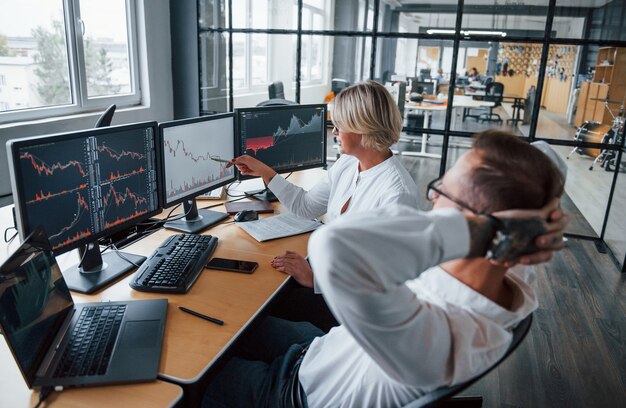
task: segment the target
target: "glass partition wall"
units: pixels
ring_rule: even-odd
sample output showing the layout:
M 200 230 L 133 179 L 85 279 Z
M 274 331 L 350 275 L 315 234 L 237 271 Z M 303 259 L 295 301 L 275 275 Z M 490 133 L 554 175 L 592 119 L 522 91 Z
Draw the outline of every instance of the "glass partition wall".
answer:
M 403 137 L 394 150 L 415 176 L 420 188 L 447 168 L 471 145 L 471 134 L 493 127 L 503 127 L 528 141 L 545 140 L 565 159 L 569 169 L 563 206 L 574 216 L 567 233 L 574 238 L 594 240 L 601 250 L 608 250 L 624 269 L 626 208 L 622 159 L 624 117 L 623 106 L 626 101 L 626 7 L 624 1 L 562 0 L 526 0 L 513 2 L 476 0 L 197 0 L 199 99 L 201 114 L 230 111 L 237 107 L 254 105 L 271 98 L 269 85 L 281 82 L 283 99 L 300 103 L 328 103 L 345 86 L 370 78 L 388 86 L 405 117 Z M 420 206 L 427 210 L 430 204 L 424 201 Z

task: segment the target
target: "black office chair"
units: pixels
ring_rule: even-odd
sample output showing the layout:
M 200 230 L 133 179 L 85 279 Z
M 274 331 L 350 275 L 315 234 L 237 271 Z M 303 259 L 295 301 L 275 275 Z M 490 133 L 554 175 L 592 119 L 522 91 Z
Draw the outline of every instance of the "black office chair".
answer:
M 479 115 L 478 119 L 484 121 L 490 121 L 497 122 L 501 124 L 503 122 L 501 118 L 497 113 L 493 113 L 493 109 L 502 105 L 504 90 L 504 84 L 497 82 L 492 82 L 487 85 L 485 89 L 486 96 L 485 94 L 484 100 L 487 101 L 494 102 L 494 106 L 489 106 L 489 113 L 486 112 Z
M 112 121 L 113 116 L 116 109 L 116 105 L 114 104 L 108 107 L 105 111 L 99 118 L 94 126 L 95 127 L 97 128 L 110 126 Z
M 418 399 L 404 406 L 404 408 L 423 408 L 452 406 L 456 407 L 477 408 L 482 407 L 483 400 L 482 396 L 461 396 L 453 397 L 460 393 L 484 377 L 506 359 L 522 342 L 526 336 L 532 324 L 532 313 L 523 320 L 518 325 L 513 331 L 513 338 L 511 343 L 505 354 L 496 363 L 481 374 L 463 383 L 447 387 L 443 387 L 424 395 Z
M 483 81 L 483 85 L 485 85 L 485 86 L 489 84 L 494 82 L 494 78 L 491 76 L 487 76 Z
M 285 99 L 284 88 L 282 81 L 276 81 L 271 83 L 268 87 L 269 99 Z
M 336 96 L 344 89 L 351 85 L 350 84 L 349 82 L 343 79 L 337 78 L 333 78 L 331 81 L 331 90 L 335 95 Z
M 264 106 L 275 106 L 294 105 L 298 105 L 298 103 L 290 100 L 275 98 L 277 99 L 271 99 L 260 102 L 255 106 L 261 107 Z

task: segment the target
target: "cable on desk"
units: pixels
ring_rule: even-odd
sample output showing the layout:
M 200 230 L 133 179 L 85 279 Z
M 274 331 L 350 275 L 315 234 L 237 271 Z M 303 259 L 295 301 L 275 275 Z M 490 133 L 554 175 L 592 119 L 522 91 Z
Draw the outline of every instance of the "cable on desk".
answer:
M 111 242 L 111 246 L 116 254 L 122 259 L 130 263 L 136 267 L 139 268 L 140 266 L 126 257 L 126 256 L 122 254 L 115 244 L 116 243 Z
M 245 193 L 243 194 L 238 195 L 234 195 L 230 194 L 229 190 L 233 184 L 239 184 L 242 182 L 238 180 L 236 181 L 231 183 L 224 187 L 226 194 L 227 197 L 239 197 L 244 198 L 246 197 Z
M 39 393 L 39 400 L 37 404 L 36 403 L 35 408 L 39 408 L 41 405 L 49 396 L 54 390 L 54 386 L 44 386 L 46 387 L 42 387 Z
M 164 223 L 170 221 L 175 221 L 184 218 L 192 211 L 193 207 L 190 207 L 188 211 L 183 214 L 175 215 L 177 216 L 172 216 L 172 213 L 181 205 L 179 202 L 179 204 L 173 207 L 165 218 L 154 221 L 149 221 L 137 223 L 137 225 L 156 225 L 162 223 Z
M 18 235 L 18 231 L 16 227 L 14 226 L 9 226 L 11 227 L 7 227 L 4 232 L 4 239 L 5 243 L 10 244 Z M 7 236 L 8 231 L 12 230 L 10 229 L 15 229 L 15 233 L 9 238 Z

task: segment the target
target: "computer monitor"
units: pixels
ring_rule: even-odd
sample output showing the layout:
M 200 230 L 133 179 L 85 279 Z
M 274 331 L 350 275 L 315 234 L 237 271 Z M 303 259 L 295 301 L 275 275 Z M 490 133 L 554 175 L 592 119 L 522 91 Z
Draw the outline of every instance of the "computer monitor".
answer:
M 247 154 L 261 161 L 274 169 L 277 173 L 283 173 L 312 168 L 326 166 L 326 105 L 318 104 L 314 105 L 291 105 L 271 107 L 260 107 L 237 109 L 238 154 Z M 261 199 L 276 200 L 267 188 L 263 190 L 247 193 Z M 240 179 L 249 178 L 239 175 Z
M 424 93 L 431 95 L 435 94 L 435 87 L 436 83 L 432 81 L 412 81 L 411 86 L 411 92 Z
M 422 80 L 427 80 L 431 78 L 431 69 L 429 68 L 425 68 L 427 69 L 420 69 L 420 76 Z
M 164 208 L 183 203 L 185 218 L 165 223 L 164 227 L 189 233 L 196 233 L 226 218 L 228 213 L 205 210 L 198 210 L 195 197 L 236 180 L 235 166 L 227 167 L 228 162 L 235 157 L 236 146 L 235 135 L 234 114 L 230 113 L 159 123 L 159 129 L 162 159 L 161 190 L 163 195 L 162 200 Z
M 97 240 L 129 227 L 160 212 L 157 181 L 157 122 L 146 122 L 129 125 L 101 128 L 7 141 L 7 149 L 16 216 L 16 225 L 22 240 L 41 225 L 48 236 L 53 249 L 57 255 L 79 247 L 81 262 L 76 266 L 63 272 L 70 289 L 81 292 L 90 293 L 100 288 L 145 260 L 143 256 L 118 253 L 101 254 Z

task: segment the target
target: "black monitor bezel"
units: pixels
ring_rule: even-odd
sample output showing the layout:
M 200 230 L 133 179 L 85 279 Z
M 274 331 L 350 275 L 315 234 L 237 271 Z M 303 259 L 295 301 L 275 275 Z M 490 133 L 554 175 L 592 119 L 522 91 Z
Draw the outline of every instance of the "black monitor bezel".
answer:
M 235 109 L 236 119 L 236 139 L 237 145 L 236 152 L 237 156 L 244 154 L 241 144 L 241 113 L 243 112 L 266 111 L 277 110 L 300 109 L 323 108 L 323 124 L 322 126 L 324 134 L 323 139 L 323 149 L 322 162 L 320 163 L 277 170 L 273 169 L 279 174 L 287 173 L 315 168 L 325 168 L 327 165 L 327 114 L 328 108 L 326 104 L 307 104 L 305 105 L 287 105 L 240 108 Z M 243 175 L 239 172 L 237 172 L 240 181 L 256 178 L 256 176 L 247 176 Z
M 160 164 L 160 147 L 158 141 L 158 123 L 154 120 L 126 125 L 121 125 L 59 133 L 9 140 L 7 145 L 11 160 L 9 164 L 11 168 L 11 181 L 13 198 L 16 212 L 15 217 L 16 227 L 20 235 L 20 239 L 24 240 L 32 231 L 28 230 L 24 192 L 20 187 L 23 183 L 21 167 L 19 165 L 19 148 L 53 142 L 58 142 L 110 133 L 146 128 L 152 128 L 154 137 L 155 159 L 155 167 L 157 179 L 157 205 L 156 209 L 133 219 L 78 240 L 54 250 L 55 256 L 83 246 L 91 242 L 95 242 L 101 238 L 112 235 L 162 212 L 162 205 L 159 191 L 160 187 L 158 181 Z
M 212 190 L 229 184 L 237 180 L 238 172 L 236 168 L 233 173 L 233 177 L 223 181 L 215 185 L 199 190 L 177 199 L 169 203 L 167 201 L 167 193 L 165 177 L 165 155 L 163 130 L 167 128 L 202 122 L 207 122 L 227 118 L 233 118 L 233 139 L 234 147 L 233 151 L 236 156 L 237 154 L 238 139 L 237 134 L 235 113 L 223 113 L 214 115 L 202 116 L 193 118 L 176 120 L 160 123 L 158 127 L 158 144 L 160 148 L 159 185 L 159 190 L 161 195 L 160 200 L 162 208 L 170 208 L 183 202 L 188 201 L 200 195 Z

